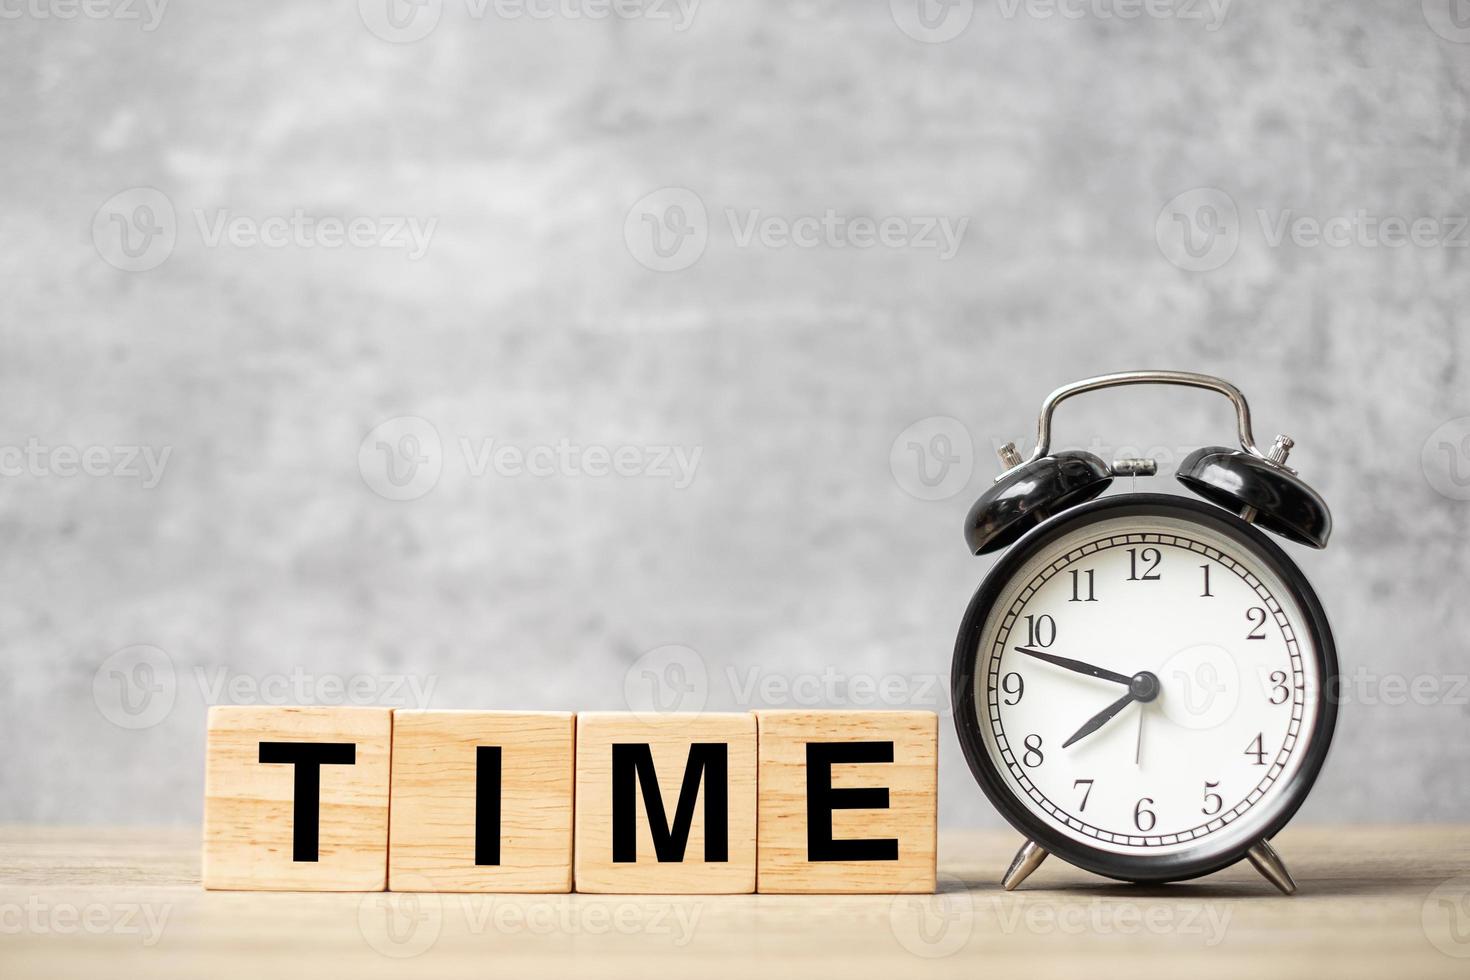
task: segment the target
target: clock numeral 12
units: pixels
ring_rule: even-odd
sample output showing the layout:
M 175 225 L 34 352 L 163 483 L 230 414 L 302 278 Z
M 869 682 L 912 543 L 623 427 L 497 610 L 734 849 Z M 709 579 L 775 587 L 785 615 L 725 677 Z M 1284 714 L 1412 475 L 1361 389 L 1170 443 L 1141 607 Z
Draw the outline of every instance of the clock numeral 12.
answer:
M 1129 581 L 1159 581 L 1161 577 L 1157 570 L 1161 562 L 1161 551 L 1156 548 L 1144 548 L 1140 553 L 1139 549 L 1128 548 L 1130 566 Z M 1142 575 L 1139 574 L 1140 559 L 1147 566 Z

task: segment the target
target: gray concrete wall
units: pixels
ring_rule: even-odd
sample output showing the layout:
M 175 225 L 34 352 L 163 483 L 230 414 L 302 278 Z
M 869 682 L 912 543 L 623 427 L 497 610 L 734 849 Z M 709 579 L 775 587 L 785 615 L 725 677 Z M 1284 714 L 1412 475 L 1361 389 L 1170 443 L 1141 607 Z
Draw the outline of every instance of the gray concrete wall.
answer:
M 1030 439 L 1040 398 L 1059 383 L 1106 370 L 1156 365 L 1224 374 L 1251 397 L 1263 440 L 1285 430 L 1299 442 L 1294 461 L 1334 506 L 1339 530 L 1326 553 L 1295 552 L 1332 613 L 1350 686 L 1335 751 L 1304 815 L 1326 821 L 1461 820 L 1467 808 L 1466 574 L 1470 536 L 1470 340 L 1466 327 L 1470 32 L 1445 3 L 1167 5 L 1125 20 L 1111 3 L 955 2 L 810 2 L 668 4 L 643 16 L 534 18 L 461 0 L 354 2 L 174 3 L 65 20 L 43 0 L 0 25 L 0 465 L 0 745 L 0 820 L 190 822 L 200 817 L 204 711 L 211 702 L 308 701 L 492 707 L 619 708 L 655 692 L 711 707 L 883 703 L 939 707 L 958 618 L 988 563 L 965 554 L 959 523 L 1007 438 Z M 1067 406 L 1058 421 L 1059 444 L 1154 452 L 1169 471 L 1182 450 L 1232 437 L 1226 403 L 1202 394 L 1136 391 Z M 950 825 L 998 823 L 965 769 L 945 714 L 941 816 Z

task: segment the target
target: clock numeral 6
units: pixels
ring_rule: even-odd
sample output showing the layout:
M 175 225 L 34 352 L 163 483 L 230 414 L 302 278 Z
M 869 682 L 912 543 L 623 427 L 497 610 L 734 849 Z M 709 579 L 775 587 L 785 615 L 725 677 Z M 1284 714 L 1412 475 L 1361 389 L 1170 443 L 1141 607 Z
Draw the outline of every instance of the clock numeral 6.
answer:
M 1219 781 L 1206 781 L 1204 785 L 1204 805 L 1201 810 L 1204 815 L 1211 816 L 1218 814 L 1223 809 L 1223 799 L 1221 795 L 1212 791 L 1220 786 Z
M 1008 695 L 1014 695 L 1013 699 L 1002 698 L 1003 703 L 1009 706 L 1017 704 L 1021 701 L 1024 693 L 1024 680 L 1017 672 L 1009 672 L 1002 678 L 1001 687 L 1002 692 Z
M 1157 570 L 1161 562 L 1161 551 L 1156 548 L 1145 548 L 1141 550 L 1130 547 L 1128 550 L 1130 566 L 1129 581 L 1155 581 L 1160 580 L 1161 576 Z M 1141 563 L 1145 567 L 1141 576 L 1139 572 Z
M 1156 816 L 1154 812 L 1146 807 L 1145 804 L 1151 805 L 1155 802 L 1153 798 L 1145 797 L 1138 801 L 1135 807 L 1134 816 L 1135 825 L 1140 832 L 1147 832 L 1152 830 L 1156 824 Z
M 1025 619 L 1027 627 L 1027 646 L 1044 648 L 1049 647 L 1055 642 L 1057 630 L 1055 620 L 1049 615 L 1026 615 Z
M 1025 750 L 1022 755 L 1022 763 L 1031 769 L 1044 763 L 1044 755 L 1042 751 L 1042 740 L 1039 735 L 1032 734 L 1025 737 L 1023 744 Z

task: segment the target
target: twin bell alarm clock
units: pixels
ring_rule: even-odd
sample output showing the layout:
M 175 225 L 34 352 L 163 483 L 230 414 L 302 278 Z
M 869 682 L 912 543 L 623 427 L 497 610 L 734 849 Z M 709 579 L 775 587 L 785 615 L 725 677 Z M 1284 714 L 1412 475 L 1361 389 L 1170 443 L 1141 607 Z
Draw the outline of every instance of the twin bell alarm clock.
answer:
M 1011 443 L 1000 451 L 1005 470 L 972 506 L 965 523 L 966 544 L 976 555 L 1000 554 L 965 611 L 953 656 L 952 693 L 957 733 L 970 767 L 989 800 L 1026 839 L 1002 881 L 1013 890 L 1050 854 L 1096 874 L 1136 882 L 1160 882 L 1206 875 L 1246 858 L 1277 888 L 1290 895 L 1296 884 L 1269 842 L 1302 805 L 1323 764 L 1335 726 L 1338 667 L 1331 630 L 1317 595 L 1277 540 L 1319 549 L 1327 544 L 1332 520 L 1324 500 L 1286 464 L 1292 440 L 1281 435 L 1265 453 L 1255 445 L 1247 402 L 1237 387 L 1219 378 L 1183 372 L 1139 371 L 1094 377 L 1059 388 L 1042 402 L 1034 451 L 1024 460 Z M 1192 495 L 1128 492 L 1099 498 L 1117 476 L 1154 476 L 1157 463 L 1148 459 L 1106 461 L 1086 451 L 1052 449 L 1052 416 L 1062 402 L 1090 391 L 1136 384 L 1180 385 L 1219 392 L 1234 406 L 1239 445 L 1202 447 L 1186 457 L 1174 475 Z

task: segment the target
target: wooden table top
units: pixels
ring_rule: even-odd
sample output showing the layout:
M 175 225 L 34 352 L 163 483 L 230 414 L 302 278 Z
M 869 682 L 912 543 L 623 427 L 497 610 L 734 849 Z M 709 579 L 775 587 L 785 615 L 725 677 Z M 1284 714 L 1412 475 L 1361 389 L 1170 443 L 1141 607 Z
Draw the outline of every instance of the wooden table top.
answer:
M 1292 976 L 1407 978 L 1470 976 L 1470 827 L 1293 827 L 1275 842 L 1301 887 L 1296 897 L 1281 897 L 1245 863 L 1204 879 L 1162 887 L 1109 883 L 1051 859 L 1013 894 L 996 883 L 1019 841 L 1009 832 L 946 832 L 940 840 L 941 893 L 934 896 L 803 897 L 763 895 L 721 897 L 207 893 L 199 885 L 198 834 L 187 830 L 0 828 L 0 973 L 7 978 L 64 978 L 397 977 L 633 976 L 766 978 L 785 975 L 893 978 L 918 973 L 963 976 L 1190 978 Z

